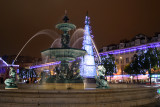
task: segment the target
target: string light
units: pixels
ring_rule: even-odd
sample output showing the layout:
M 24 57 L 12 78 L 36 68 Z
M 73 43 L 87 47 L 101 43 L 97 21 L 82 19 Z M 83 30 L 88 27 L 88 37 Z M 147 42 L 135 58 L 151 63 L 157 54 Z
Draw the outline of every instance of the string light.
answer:
M 55 61 L 57 62 L 53 62 L 44 64 L 32 66 L 30 66 L 30 69 L 32 69 L 44 67 L 48 66 L 57 65 L 61 63 L 60 61 Z
M 153 43 L 149 43 L 145 45 L 137 46 L 132 47 L 123 49 L 119 49 L 105 52 L 99 53 L 101 56 L 104 56 L 108 54 L 119 54 L 123 53 L 132 52 L 140 50 L 145 50 L 149 48 L 153 48 L 160 47 L 160 42 L 155 42 Z
M 96 69 L 94 55 L 93 48 L 91 38 L 95 37 L 92 35 L 91 34 L 92 30 L 91 32 L 91 27 L 89 26 L 90 22 L 89 18 L 90 19 L 87 15 L 85 18 L 85 28 L 84 28 L 85 30 L 84 35 L 84 39 L 82 45 L 82 49 L 85 49 L 87 52 L 89 54 L 82 57 L 81 58 L 80 71 L 80 75 L 84 77 L 90 78 L 94 78 L 94 77 L 96 74 Z M 89 36 L 90 34 L 91 36 L 91 37 Z M 96 55 L 95 57 L 97 57 Z

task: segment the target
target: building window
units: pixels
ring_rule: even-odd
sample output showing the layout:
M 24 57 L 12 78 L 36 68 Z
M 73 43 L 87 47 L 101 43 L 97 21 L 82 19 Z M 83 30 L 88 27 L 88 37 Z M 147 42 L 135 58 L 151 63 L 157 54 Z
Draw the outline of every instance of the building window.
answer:
M 141 44 L 145 44 L 145 40 L 141 40 Z M 154 41 L 155 41 L 155 40 L 154 39 Z
M 127 56 L 126 61 L 126 63 L 129 63 L 129 58 Z
M 131 43 L 131 46 L 134 46 L 135 44 L 133 40 Z
M 131 61 L 135 60 L 134 59 L 134 57 L 131 57 Z
M 122 58 L 121 60 L 121 64 L 124 64 L 124 60 Z
M 116 63 L 119 64 L 119 59 L 116 59 Z
M 135 45 L 140 45 L 140 40 L 138 39 L 136 40 L 135 41 Z
M 124 65 L 121 65 L 121 73 L 123 76 L 124 72 Z

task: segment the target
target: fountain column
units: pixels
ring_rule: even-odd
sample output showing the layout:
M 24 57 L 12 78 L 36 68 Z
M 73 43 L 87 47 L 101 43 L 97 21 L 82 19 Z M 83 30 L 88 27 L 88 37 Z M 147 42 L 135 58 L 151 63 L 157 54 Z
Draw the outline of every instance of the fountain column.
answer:
M 75 29 L 76 27 L 74 24 L 68 23 L 69 19 L 65 11 L 65 15 L 63 19 L 64 23 L 57 24 L 56 27 L 57 28 L 62 31 L 63 31 L 63 34 L 61 36 L 61 41 L 62 47 L 60 48 L 65 49 L 71 48 L 69 46 L 70 39 L 70 36 L 68 32 L 71 30 Z M 68 67 L 69 62 L 68 61 L 64 59 L 64 60 L 61 61 L 61 65 L 60 70 L 61 68 L 61 73 L 65 79 L 66 77 L 67 79 L 67 75 L 69 70 L 69 65 Z

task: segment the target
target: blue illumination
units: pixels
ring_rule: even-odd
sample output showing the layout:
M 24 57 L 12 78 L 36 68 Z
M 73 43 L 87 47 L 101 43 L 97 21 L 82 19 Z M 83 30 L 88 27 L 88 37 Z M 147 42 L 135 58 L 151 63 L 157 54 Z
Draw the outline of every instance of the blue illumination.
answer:
M 32 66 L 30 66 L 30 69 L 32 69 L 44 67 L 54 65 L 60 64 L 62 62 L 58 61 L 57 62 L 53 62 L 44 64 Z
M 85 49 L 87 51 L 88 55 L 85 55 L 85 56 L 81 58 L 80 71 L 80 75 L 87 78 L 94 78 L 96 75 L 96 69 L 94 55 L 93 48 L 92 44 L 91 37 L 93 38 L 93 34 L 90 38 L 89 34 L 90 36 L 91 34 L 89 23 L 90 23 L 89 19 L 91 19 L 87 16 L 86 15 L 85 22 L 85 29 L 84 36 L 83 45 L 82 49 Z
M 30 66 L 30 69 L 40 68 L 48 66 L 57 65 L 61 63 L 60 61 L 55 61 L 57 62 L 54 62 L 43 64 L 38 65 Z M 76 61 L 74 60 L 72 61 L 68 61 L 71 62 Z
M 19 74 L 19 69 L 17 69 L 17 73 Z
M 151 77 L 154 78 L 160 78 L 160 75 L 158 74 L 152 74 Z
M 157 89 L 157 93 L 160 94 L 160 89 Z
M 0 56 L 0 62 L 1 60 L 3 64 L 0 65 L 2 66 L 6 66 L 10 67 L 11 66 L 15 67 L 19 67 L 19 65 L 13 65 L 7 64 Z
M 153 48 L 160 47 L 160 42 L 153 42 L 155 43 L 150 43 L 143 45 L 131 47 L 130 48 L 120 49 L 109 51 L 100 53 L 101 56 L 104 56 L 108 54 L 117 54 L 129 52 L 133 52 L 139 50 L 145 50 L 149 48 Z

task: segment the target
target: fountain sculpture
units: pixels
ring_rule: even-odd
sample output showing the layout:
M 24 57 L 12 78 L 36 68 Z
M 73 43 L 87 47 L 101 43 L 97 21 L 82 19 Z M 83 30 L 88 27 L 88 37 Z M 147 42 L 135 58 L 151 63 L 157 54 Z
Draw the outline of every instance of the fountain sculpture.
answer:
M 22 88 L 23 85 L 19 85 L 21 86 L 20 90 L 6 90 L 0 89 L 0 95 L 3 97 L 0 97 L 0 105 L 3 107 L 8 107 L 13 106 L 11 107 L 24 106 L 29 107 L 42 106 L 46 106 L 69 107 L 83 107 L 81 106 L 89 107 L 93 106 L 94 107 L 104 106 L 111 107 L 115 106 L 118 107 L 122 107 L 138 106 L 155 103 L 157 100 L 157 92 L 156 94 L 157 87 L 148 87 L 146 88 L 142 86 L 133 85 L 129 85 L 129 90 L 128 87 L 127 89 L 125 84 L 121 84 L 121 85 L 116 84 L 116 88 L 118 85 L 118 89 L 104 90 L 98 89 L 100 90 L 57 90 L 40 90 L 42 85 L 36 85 L 36 87 L 32 87 L 34 86 L 30 84 L 29 88 L 33 88 L 34 90 L 30 89 L 27 89 L 26 85 L 24 83 L 24 87 Z M 69 62 L 74 60 L 78 57 L 84 56 L 87 52 L 86 51 L 82 49 L 70 48 L 69 45 L 70 37 L 68 33 L 71 30 L 75 29 L 76 27 L 74 24 L 68 23 L 69 18 L 68 18 L 66 14 L 64 18 L 64 23 L 57 24 L 56 27 L 64 32 L 61 36 L 61 41 L 62 47 L 60 48 L 51 48 L 41 52 L 44 57 L 48 57 L 53 58 L 60 62 L 61 60 L 61 66 L 60 71 L 54 85 L 58 85 L 62 84 L 65 88 L 70 88 L 65 86 L 65 84 L 70 83 L 75 83 L 79 85 L 78 82 L 82 82 L 80 76 L 76 75 L 73 75 L 72 71 L 69 70 Z M 108 85 L 106 80 L 105 82 L 104 76 L 105 68 L 101 65 L 100 66 L 99 64 L 96 79 L 96 82 L 98 86 L 97 88 L 101 88 L 104 89 L 108 88 Z M 10 68 L 10 78 L 5 80 L 6 88 L 16 88 L 16 74 L 15 70 L 11 67 Z M 95 47 L 98 57 L 100 65 L 101 64 L 101 59 L 100 58 L 97 49 Z M 16 59 L 25 46 L 20 50 L 20 51 L 15 59 Z M 91 40 L 94 45 L 92 46 L 96 47 L 92 39 Z M 26 45 L 32 38 L 25 44 Z M 34 88 L 38 89 L 39 90 L 35 90 Z
M 10 69 L 9 74 L 10 78 L 6 79 L 4 83 L 5 83 L 6 87 L 5 85 L 5 89 L 18 89 L 16 81 L 16 72 L 14 68 L 12 67 L 10 67 Z
M 107 80 L 106 82 L 104 75 L 105 77 L 105 72 L 106 70 L 103 65 L 99 65 L 98 68 L 98 73 L 97 71 L 98 75 L 99 76 L 95 76 L 97 87 L 98 88 L 105 89 L 109 88 L 109 86 L 107 82 Z
M 69 31 L 72 30 L 73 30 L 77 27 L 74 24 L 68 23 L 69 17 L 68 19 L 67 15 L 66 13 L 63 19 L 64 23 L 57 24 L 56 27 L 57 28 L 62 31 L 63 31 L 63 34 L 61 36 L 61 46 L 62 44 L 61 48 L 50 48 L 46 50 L 41 52 L 43 58 L 44 57 L 48 57 L 52 59 L 52 58 L 54 59 L 55 57 L 56 61 L 61 61 L 60 71 L 58 75 L 58 78 L 55 79 L 54 83 L 83 83 L 83 81 L 80 76 L 81 75 L 76 75 L 76 77 L 73 76 L 75 76 L 72 71 L 69 70 L 69 61 L 73 61 L 74 60 L 78 57 L 84 56 L 86 53 L 86 51 L 82 49 L 78 49 L 69 47 L 70 38 Z

